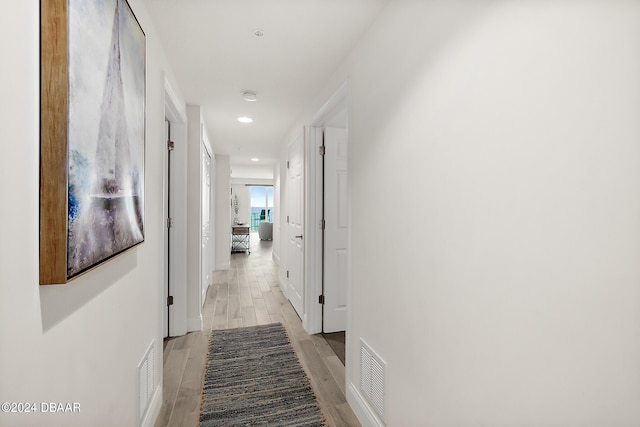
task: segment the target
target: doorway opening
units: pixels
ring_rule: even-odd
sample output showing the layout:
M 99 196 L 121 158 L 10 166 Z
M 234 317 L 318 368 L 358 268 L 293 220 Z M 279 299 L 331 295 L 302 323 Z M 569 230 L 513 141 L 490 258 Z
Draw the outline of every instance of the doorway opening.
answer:
M 340 114 L 323 127 L 321 152 L 322 156 L 322 267 L 321 275 L 322 279 L 322 331 L 326 333 L 343 332 L 347 327 L 347 287 L 348 265 L 348 239 L 349 223 L 348 200 L 348 140 L 345 122 L 343 127 L 339 127 L 345 119 L 346 115 Z
M 311 121 L 306 133 L 308 144 L 306 148 L 308 172 L 307 201 L 309 208 L 305 215 L 306 225 L 305 245 L 307 249 L 305 260 L 305 292 L 307 296 L 308 309 L 305 330 L 309 333 L 322 333 L 324 338 L 340 359 L 344 361 L 349 353 L 349 330 L 348 326 L 349 298 L 349 230 L 350 218 L 349 209 L 348 158 L 348 82 L 345 82 L 318 112 Z
M 250 221 L 251 231 L 255 232 L 259 230 L 259 226 L 261 222 L 273 222 L 274 192 L 273 186 L 250 186 L 250 192 L 251 210 Z
M 186 241 L 186 192 L 179 189 L 185 188 L 186 178 L 186 116 L 169 84 L 165 80 L 165 102 L 164 106 L 165 124 L 162 135 L 162 140 L 158 142 L 164 145 L 163 200 L 164 234 L 164 279 L 162 283 L 163 290 L 161 295 L 165 296 L 161 302 L 163 313 L 163 333 L 165 337 L 184 335 L 187 330 L 187 299 L 186 278 L 187 274 Z

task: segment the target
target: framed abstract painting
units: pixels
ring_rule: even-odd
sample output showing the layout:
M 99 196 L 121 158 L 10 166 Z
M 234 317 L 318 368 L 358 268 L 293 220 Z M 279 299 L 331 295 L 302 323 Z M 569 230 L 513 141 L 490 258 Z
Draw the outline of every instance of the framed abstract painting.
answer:
M 40 284 L 64 284 L 144 241 L 144 164 L 145 142 L 145 34 L 126 0 L 41 0 L 41 143 L 40 166 Z

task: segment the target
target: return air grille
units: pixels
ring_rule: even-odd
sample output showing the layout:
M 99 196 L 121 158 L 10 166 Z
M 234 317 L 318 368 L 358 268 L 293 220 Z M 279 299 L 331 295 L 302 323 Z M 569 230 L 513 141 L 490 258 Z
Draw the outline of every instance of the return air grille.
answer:
M 378 416 L 384 421 L 385 381 L 385 370 L 386 364 L 361 338 L 361 367 L 360 386 L 361 390 L 371 406 Z

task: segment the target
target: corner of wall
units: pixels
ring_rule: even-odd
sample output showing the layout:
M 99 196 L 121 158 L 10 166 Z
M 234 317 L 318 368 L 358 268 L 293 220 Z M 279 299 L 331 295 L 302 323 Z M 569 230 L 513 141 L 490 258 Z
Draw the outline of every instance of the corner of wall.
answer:
M 215 267 L 216 272 L 217 271 L 226 270 L 230 270 L 230 262 L 226 263 L 217 264 Z
M 201 331 L 203 327 L 203 317 L 201 313 L 199 316 L 189 318 L 187 324 L 187 331 L 190 332 L 197 331 Z

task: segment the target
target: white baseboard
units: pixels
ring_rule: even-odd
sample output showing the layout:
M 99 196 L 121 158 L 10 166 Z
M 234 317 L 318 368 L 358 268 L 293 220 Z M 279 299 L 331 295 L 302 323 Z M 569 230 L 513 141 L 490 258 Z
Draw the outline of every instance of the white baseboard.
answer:
M 189 332 L 202 330 L 203 326 L 203 319 L 202 315 L 197 316 L 199 317 L 193 318 L 189 318 L 187 321 L 187 331 Z
M 275 264 L 279 266 L 280 264 L 280 259 L 279 255 L 275 252 L 272 251 L 272 258 Z
M 230 270 L 230 262 L 226 263 L 216 265 L 215 270 Z
M 347 401 L 363 427 L 384 427 L 385 425 L 372 410 L 361 394 L 351 381 L 347 381 Z
M 160 412 L 162 405 L 163 398 L 162 393 L 162 385 L 161 383 L 157 385 L 156 389 L 147 409 L 146 414 L 140 424 L 141 427 L 153 427 L 155 424 Z
M 286 290 L 286 278 L 281 276 L 279 276 L 279 285 L 281 290 L 286 298 L 288 298 Z

